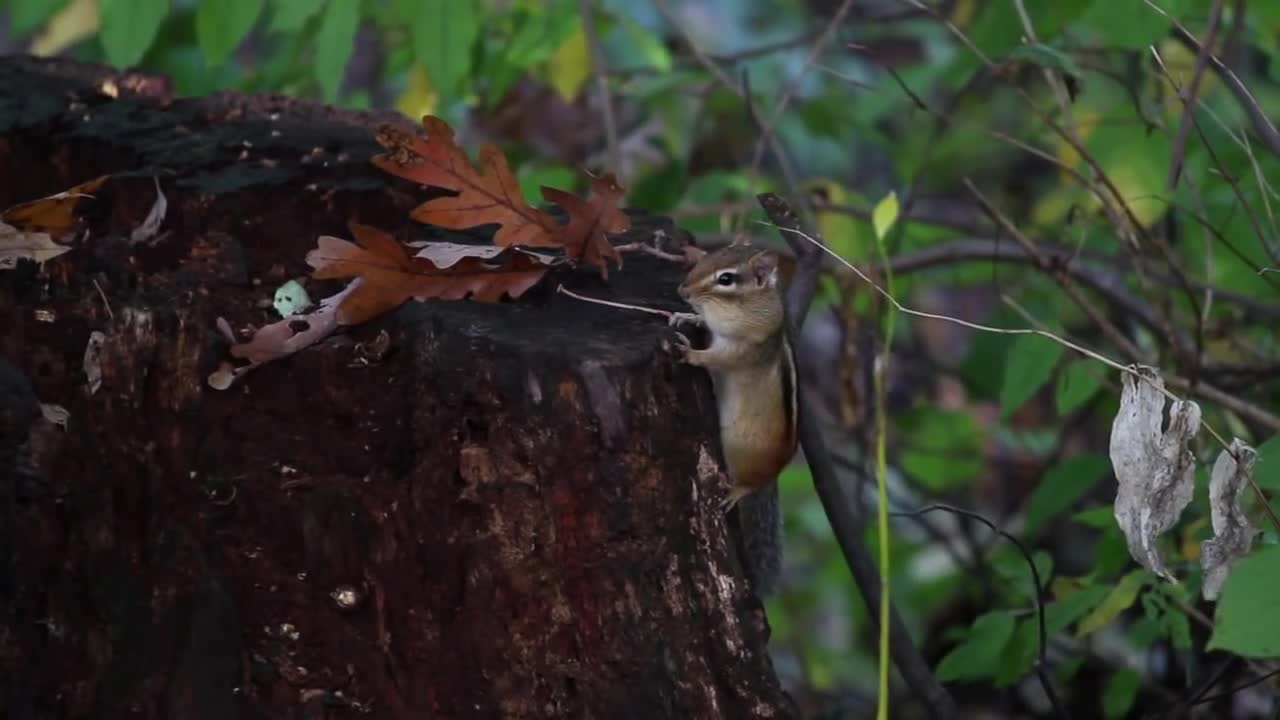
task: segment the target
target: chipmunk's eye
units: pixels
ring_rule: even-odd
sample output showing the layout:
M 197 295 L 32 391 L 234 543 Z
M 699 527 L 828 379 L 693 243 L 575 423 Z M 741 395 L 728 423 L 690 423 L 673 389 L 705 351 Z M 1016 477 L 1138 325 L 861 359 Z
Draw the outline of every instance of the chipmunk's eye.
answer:
M 730 286 L 736 283 L 737 279 L 737 275 L 732 272 L 722 272 L 717 276 L 716 281 L 720 286 Z

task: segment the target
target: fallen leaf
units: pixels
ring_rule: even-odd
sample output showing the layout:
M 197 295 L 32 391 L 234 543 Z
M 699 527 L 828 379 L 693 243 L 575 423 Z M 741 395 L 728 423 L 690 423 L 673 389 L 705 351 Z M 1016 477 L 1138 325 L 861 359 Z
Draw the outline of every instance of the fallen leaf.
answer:
M 19 259 L 27 259 L 38 263 L 42 263 L 69 251 L 69 246 L 57 244 L 47 232 L 24 232 L 0 221 L 0 270 L 15 268 Z
M 75 212 L 80 199 L 93 197 L 90 193 L 95 192 L 110 176 L 103 175 L 59 193 L 13 206 L 0 213 L 0 221 L 27 233 L 47 233 L 53 240 L 61 240 L 79 230 L 80 218 Z
M 153 178 L 156 190 L 156 198 L 147 216 L 141 224 L 131 232 L 129 240 L 133 243 L 148 242 L 156 236 L 167 213 L 167 199 L 162 190 L 157 178 Z
M 592 195 L 587 201 L 569 192 L 543 186 L 543 198 L 561 206 L 568 214 L 568 222 L 562 225 L 551 214 L 527 204 L 504 154 L 493 143 L 480 146 L 478 170 L 472 166 L 465 152 L 455 144 L 453 130 L 442 120 L 431 115 L 423 118 L 426 136 L 414 136 L 390 125 L 380 128 L 377 139 L 389 152 L 375 156 L 370 162 L 385 172 L 426 185 L 453 191 L 455 196 L 434 198 L 416 207 L 410 215 L 414 220 L 439 227 L 460 230 L 490 224 L 500 225 L 492 241 L 499 246 L 542 246 L 563 247 L 568 257 L 597 265 L 605 272 L 607 257 L 621 264 L 621 257 L 606 236 L 629 229 L 629 218 L 618 208 L 625 192 L 612 174 L 591 178 Z
M 377 141 L 391 152 L 372 157 L 371 162 L 385 172 L 423 184 L 458 192 L 457 196 L 437 198 L 424 203 L 413 210 L 411 216 L 417 221 L 449 229 L 465 229 L 492 223 L 501 224 L 492 241 L 498 245 L 554 246 L 560 244 L 553 238 L 558 224 L 547 212 L 531 207 L 523 198 L 517 181 L 501 151 L 493 144 L 483 144 L 479 152 L 481 172 L 473 168 L 464 151 L 455 144 L 453 130 L 442 119 L 427 115 L 423 120 L 426 137 L 411 135 L 391 126 L 385 126 L 378 132 Z
M 1113 424 L 1110 440 L 1110 456 L 1118 484 L 1114 513 L 1117 523 L 1125 536 L 1131 556 L 1144 567 L 1169 580 L 1173 580 L 1156 546 L 1159 536 L 1175 524 L 1182 511 L 1192 499 L 1194 484 L 1194 456 L 1188 447 L 1200 428 L 1201 410 L 1195 402 L 1175 401 L 1169 409 L 1169 426 L 1162 430 L 1164 411 L 1163 380 L 1154 368 L 1139 365 L 1136 369 L 1143 379 L 1138 382 L 1131 373 L 1124 373 L 1120 407 Z
M 100 331 L 92 331 L 86 344 L 83 360 L 83 370 L 86 375 L 90 396 L 96 393 L 102 382 L 101 357 L 102 347 L 106 339 L 105 334 Z
M 248 341 L 240 342 L 224 318 L 217 318 L 217 325 L 221 333 L 231 344 L 230 352 L 233 357 L 248 361 L 248 365 L 236 366 L 224 362 L 206 381 L 216 390 L 225 390 L 238 379 L 254 369 L 274 360 L 293 354 L 323 339 L 337 329 L 337 310 L 342 301 L 362 283 L 358 278 L 338 293 L 322 300 L 315 311 L 304 315 L 293 315 L 255 330 Z
M 568 223 L 557 234 L 570 257 L 581 258 L 606 270 L 606 258 L 613 258 L 621 267 L 621 256 L 607 238 L 607 234 L 625 232 L 630 226 L 629 217 L 618 208 L 625 192 L 612 173 L 599 177 L 591 177 L 592 193 L 588 201 L 568 192 L 545 186 L 541 189 L 544 199 L 559 205 L 569 214 Z
M 480 245 L 446 242 L 419 242 L 408 244 L 412 247 L 421 248 L 414 257 L 425 258 L 441 269 L 448 269 L 464 258 L 491 259 L 505 252 L 522 252 L 541 262 L 549 264 L 555 262 L 553 257 L 536 253 L 493 245 Z
M 60 405 L 48 403 L 40 403 L 41 411 L 44 418 L 49 422 L 61 427 L 65 430 L 69 421 L 70 415 L 69 411 L 64 407 Z
M 314 268 L 313 277 L 319 279 L 354 277 L 362 281 L 352 285 L 337 312 L 337 322 L 342 325 L 359 324 L 396 307 L 409 299 L 424 300 L 432 298 L 455 299 L 471 298 L 479 301 L 496 302 L 505 294 L 517 298 L 539 281 L 551 265 L 533 254 L 516 251 L 490 257 L 459 257 L 444 269 L 430 260 L 430 247 L 411 258 L 405 248 L 390 235 L 374 227 L 351 223 L 351 230 L 359 245 L 331 236 L 319 237 L 316 248 L 307 254 L 306 261 Z
M 1203 571 L 1202 595 L 1207 602 L 1216 600 L 1229 571 L 1235 561 L 1247 555 L 1251 549 L 1257 532 L 1240 505 L 1241 497 L 1249 484 L 1257 452 L 1238 439 L 1233 439 L 1229 449 L 1220 453 L 1212 469 L 1209 482 L 1210 508 L 1214 537 L 1201 543 L 1201 563 Z

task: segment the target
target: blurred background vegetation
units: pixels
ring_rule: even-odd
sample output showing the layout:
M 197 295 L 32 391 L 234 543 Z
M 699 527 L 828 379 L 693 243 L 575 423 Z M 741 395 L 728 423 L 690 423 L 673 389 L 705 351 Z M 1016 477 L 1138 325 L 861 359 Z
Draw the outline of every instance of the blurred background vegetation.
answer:
M 0 0 L 0 52 L 57 55 L 168 74 L 178 95 L 236 91 L 288 94 L 345 106 L 443 116 L 468 146 L 494 140 L 507 152 L 531 201 L 542 184 L 583 191 L 579 169 L 618 171 L 632 206 L 669 215 L 710 244 L 745 230 L 775 243 L 754 194 L 773 190 L 807 206 L 830 248 L 882 281 L 885 277 L 870 219 L 873 207 L 892 192 L 902 208 L 886 242 L 895 296 L 908 307 L 1003 328 L 1046 328 L 1124 364 L 1139 361 L 1158 366 L 1173 392 L 1200 402 L 1208 425 L 1261 449 L 1254 477 L 1263 492 L 1280 490 L 1280 271 L 1275 195 L 1280 137 L 1266 118 L 1280 115 L 1280 0 L 652 0 Z M 1200 599 L 1199 543 L 1212 535 L 1206 484 L 1218 442 L 1201 437 L 1196 497 L 1162 550 L 1181 583 L 1162 582 L 1132 562 L 1110 508 L 1116 492 L 1107 446 L 1121 386 L 1119 372 L 1042 337 L 983 332 L 940 320 L 900 315 L 895 325 L 889 389 L 890 499 L 895 511 L 941 501 L 977 511 L 1030 546 L 1045 585 L 1048 669 L 1073 717 L 1164 717 L 1194 707 L 1206 717 L 1274 717 L 1273 659 L 1280 654 L 1280 619 L 1266 612 L 1280 588 L 1275 529 L 1253 493 L 1249 514 L 1264 531 L 1248 570 L 1235 573 L 1217 607 Z M 894 596 L 940 676 L 954 688 L 971 717 L 1048 717 L 1049 706 L 1031 671 L 1038 651 L 1030 572 L 1018 551 L 980 524 L 949 514 L 894 518 L 890 570 Z M 801 462 L 782 477 L 787 542 L 786 587 L 768 606 L 778 671 L 812 717 L 860 717 L 874 705 L 875 637 Z M 803 340 L 804 378 L 818 391 L 829 437 L 863 506 L 876 502 L 865 459 L 873 423 L 868 360 L 878 351 L 885 303 L 863 280 L 841 269 L 826 278 Z

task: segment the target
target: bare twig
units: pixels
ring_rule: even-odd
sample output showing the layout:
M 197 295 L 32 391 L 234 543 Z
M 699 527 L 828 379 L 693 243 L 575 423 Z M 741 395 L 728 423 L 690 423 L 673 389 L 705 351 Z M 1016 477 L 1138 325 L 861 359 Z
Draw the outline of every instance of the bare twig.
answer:
M 934 503 L 916 510 L 891 512 L 891 515 L 905 517 L 922 516 L 935 511 L 945 511 L 975 520 L 1013 544 L 1022 556 L 1030 571 L 1034 587 L 1032 597 L 1036 612 L 1038 627 L 1038 654 L 1034 670 L 1050 704 L 1058 717 L 1065 719 L 1069 717 L 1061 704 L 1049 676 L 1046 655 L 1048 640 L 1043 595 L 1044 586 L 1032 556 L 1025 545 L 1015 536 L 999 527 L 979 513 L 942 503 Z
M 1206 55 L 1209 65 L 1226 85 L 1228 89 L 1249 118 L 1253 130 L 1262 142 L 1273 154 L 1280 156 L 1280 132 L 1236 73 L 1211 52 Z M 1202 50 L 1202 44 L 1180 23 L 1173 18 L 1175 28 L 1174 37 L 1186 47 L 1198 53 Z M 1145 3 L 1167 17 L 1167 13 L 1149 0 Z
M 1048 331 L 1029 328 L 1000 328 L 972 322 L 946 315 L 915 310 L 903 305 L 861 270 L 829 249 L 814 241 L 801 231 L 777 228 L 782 231 L 793 233 L 812 242 L 856 274 L 877 292 L 888 300 L 897 310 L 906 314 L 927 319 L 939 320 L 982 331 L 1003 334 L 1034 334 L 1042 336 L 1115 369 L 1132 375 L 1145 383 L 1147 379 L 1132 365 L 1124 365 L 1098 352 Z M 1264 426 L 1273 432 L 1280 432 L 1280 418 L 1261 408 L 1203 383 L 1194 383 L 1173 375 L 1164 378 L 1168 384 L 1198 394 Z M 1202 421 L 1201 427 L 1227 451 L 1231 452 L 1230 445 L 1213 427 Z M 1160 388 L 1161 393 L 1170 400 L 1181 401 L 1179 397 L 1164 388 Z
M 802 386 L 798 417 L 798 433 L 801 447 L 812 476 L 815 488 L 852 575 L 873 620 L 880 615 L 881 581 L 876 567 L 863 543 L 864 520 L 852 511 L 853 505 L 836 475 L 832 459 L 812 410 L 814 403 Z M 799 260 L 787 296 L 788 332 L 794 336 L 802 322 L 815 291 L 821 257 L 827 249 L 798 227 L 798 215 L 781 198 L 774 195 L 761 195 L 760 200 L 767 214 L 778 217 L 777 227 Z M 928 664 L 916 648 L 905 623 L 890 603 L 889 610 L 890 649 L 896 666 L 913 693 L 924 703 L 933 717 L 942 720 L 959 718 L 955 700 L 933 676 Z M 805 237 L 811 246 L 806 249 L 796 237 Z
M 751 165 L 752 175 L 758 167 L 763 156 L 763 151 L 770 138 L 775 134 L 777 125 L 785 113 L 802 80 L 828 46 L 841 26 L 853 4 L 853 0 L 844 0 L 811 48 L 801 69 L 784 88 L 773 110 L 772 117 L 762 123 L 761 136 L 755 145 Z
M 1167 186 L 1171 191 L 1177 186 L 1184 160 L 1187 140 L 1191 126 L 1195 103 L 1204 71 L 1207 65 L 1209 56 L 1220 25 L 1223 7 L 1223 0 L 1215 0 L 1210 10 L 1208 27 L 1205 40 L 1197 54 L 1190 84 L 1183 90 L 1179 92 L 1179 97 L 1184 107 L 1175 138 L 1167 182 Z
M 1105 335 L 1133 361 L 1151 364 L 1152 360 L 1126 336 L 1071 283 L 1067 274 L 1061 270 L 1055 270 L 1041 254 L 1035 244 L 992 204 L 970 179 L 964 178 L 963 183 L 998 225 L 1033 257 L 1041 269 L 1050 275 L 1092 321 L 1100 327 Z M 1173 345 L 1177 346 L 1177 337 L 1169 338 Z
M 602 116 L 611 168 L 625 184 L 627 179 L 622 164 L 622 159 L 609 82 L 609 68 L 598 35 L 594 20 L 593 0 L 580 0 L 579 4 L 584 35 L 589 48 L 592 75 L 595 81 L 600 98 Z

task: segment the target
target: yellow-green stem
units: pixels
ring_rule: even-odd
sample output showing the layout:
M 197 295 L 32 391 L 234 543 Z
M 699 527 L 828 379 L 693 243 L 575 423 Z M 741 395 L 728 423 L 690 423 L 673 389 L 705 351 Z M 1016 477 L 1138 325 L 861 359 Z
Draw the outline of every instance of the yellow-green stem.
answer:
M 890 626 L 889 620 L 890 596 L 890 544 L 888 520 L 887 477 L 887 422 L 885 381 L 894 331 L 895 309 L 892 304 L 886 304 L 885 311 L 883 350 L 873 369 L 875 396 L 876 438 L 877 514 L 878 538 L 881 575 L 881 594 L 879 612 L 879 652 L 878 705 L 877 720 L 888 720 L 889 710 Z M 893 278 L 883 237 L 878 237 L 877 244 L 882 267 L 885 272 L 885 287 L 890 296 L 894 296 Z

